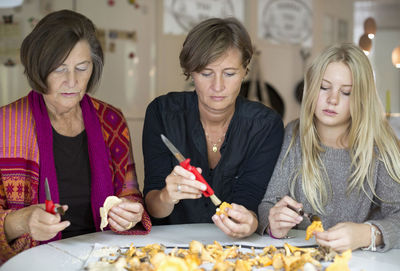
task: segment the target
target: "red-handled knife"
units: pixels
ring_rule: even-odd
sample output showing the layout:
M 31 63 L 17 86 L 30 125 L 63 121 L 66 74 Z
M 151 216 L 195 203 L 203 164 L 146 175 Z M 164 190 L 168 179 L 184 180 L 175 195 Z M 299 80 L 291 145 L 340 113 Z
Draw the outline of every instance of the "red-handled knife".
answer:
M 161 138 L 164 143 L 170 151 L 171 151 L 182 167 L 191 172 L 195 175 L 197 181 L 199 181 L 206 185 L 207 189 L 206 190 L 202 192 L 205 197 L 210 197 L 211 201 L 217 206 L 221 205 L 221 200 L 216 196 L 213 190 L 209 185 L 207 182 L 197 170 L 194 166 L 190 165 L 190 159 L 188 158 L 186 159 L 178 150 L 169 140 L 169 139 L 162 134 L 161 133 Z
M 56 207 L 52 200 L 51 199 L 51 195 L 47 178 L 45 178 L 45 192 L 46 196 L 45 205 L 46 212 L 53 214 L 59 213 L 60 215 L 64 215 L 64 209 L 61 207 Z

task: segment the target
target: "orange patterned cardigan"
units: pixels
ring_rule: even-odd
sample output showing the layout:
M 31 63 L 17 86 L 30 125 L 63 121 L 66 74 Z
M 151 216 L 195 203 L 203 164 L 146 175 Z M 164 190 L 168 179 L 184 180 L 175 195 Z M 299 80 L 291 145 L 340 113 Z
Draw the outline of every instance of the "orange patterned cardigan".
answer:
M 23 250 L 39 245 L 38 241 L 33 240 L 27 233 L 8 244 L 4 230 L 4 222 L 8 213 L 38 203 L 39 166 L 40 160 L 40 155 L 36 139 L 35 122 L 26 96 L 10 104 L 0 108 L 0 264 Z M 91 98 L 93 104 L 96 109 L 102 130 L 103 137 L 112 160 L 109 164 L 112 176 L 116 196 L 125 197 L 137 202 L 144 204 L 142 196 L 138 188 L 129 132 L 126 121 L 121 111 L 97 99 Z M 120 232 L 120 234 L 148 234 L 151 229 L 151 221 L 145 210 L 141 223 L 127 232 Z

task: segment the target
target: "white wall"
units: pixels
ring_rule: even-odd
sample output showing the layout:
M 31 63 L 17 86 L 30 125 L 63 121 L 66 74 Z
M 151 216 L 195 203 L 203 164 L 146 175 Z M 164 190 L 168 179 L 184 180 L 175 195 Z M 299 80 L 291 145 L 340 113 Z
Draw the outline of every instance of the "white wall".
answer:
M 257 37 L 257 16 L 258 0 L 245 0 L 245 24 L 255 45 L 261 52 L 261 57 L 260 62 L 262 66 L 263 74 L 263 79 L 273 85 L 284 99 L 286 110 L 284 121 L 286 123 L 298 117 L 300 106 L 295 99 L 294 92 L 296 85 L 303 77 L 303 66 L 300 54 L 301 46 L 288 44 L 272 44 Z M 157 47 L 157 76 L 156 93 L 160 95 L 170 91 L 183 90 L 186 86 L 179 63 L 179 55 L 185 35 L 177 36 L 166 35 L 162 33 L 163 11 L 163 1 L 157 1 L 157 44 L 163 44 Z M 349 33 L 349 43 L 352 39 L 353 17 L 353 1 L 341 0 L 332 1 L 328 0 L 312 0 L 313 18 L 313 41 L 312 56 L 314 56 L 326 46 L 323 41 L 323 19 L 328 15 L 334 19 L 334 24 L 339 19 L 343 19 L 348 23 Z
M 94 95 L 120 108 L 127 118 L 132 138 L 138 178 L 141 184 L 143 179 L 143 163 L 141 143 L 143 121 L 146 105 L 157 96 L 172 91 L 184 90 L 186 86 L 179 63 L 178 57 L 185 35 L 176 36 L 163 34 L 163 0 L 136 0 L 142 8 L 136 9 L 126 1 L 120 0 L 115 1 L 115 6 L 109 7 L 106 0 L 75 0 L 77 10 L 91 18 L 98 27 L 108 30 L 114 28 L 120 30 L 137 31 L 137 39 L 135 43 L 118 42 L 116 52 L 112 53 L 107 51 L 104 74 L 100 87 Z M 277 46 L 257 37 L 257 0 L 245 0 L 245 25 L 250 33 L 254 43 L 261 52 L 261 62 L 264 79 L 273 85 L 284 99 L 286 107 L 285 124 L 298 116 L 300 106 L 294 99 L 294 88 L 303 76 L 303 69 L 299 45 L 281 44 Z M 312 0 L 313 16 L 313 46 L 311 59 L 327 45 L 324 40 L 324 22 L 327 16 L 331 17 L 334 28 L 339 19 L 348 22 L 350 42 L 353 36 L 353 1 L 343 0 Z M 19 97 L 27 94 L 29 88 L 23 75 L 21 66 L 6 68 L 0 64 L 0 106 L 6 104 Z M 31 29 L 27 20 L 31 16 L 41 18 L 44 14 L 40 8 L 40 3 L 47 2 L 52 2 L 54 10 L 73 7 L 73 0 L 53 0 L 55 1 L 27 0 L 19 13 L 12 10 L 0 10 L 0 14 L 16 13 L 15 20 L 19 20 L 23 25 L 23 30 L 26 35 Z M 385 41 L 380 42 L 380 37 L 387 36 L 383 31 L 377 34 L 376 50 L 388 50 L 383 48 L 389 44 Z M 397 93 L 392 93 L 392 100 L 396 99 L 400 104 L 398 92 L 399 86 L 392 85 L 379 87 L 383 89 L 397 89 Z M 139 62 L 133 62 L 126 56 L 132 50 L 136 52 Z M 378 80 L 384 76 L 390 76 L 387 72 L 377 73 Z M 399 78 L 398 70 L 393 70 L 395 78 Z M 400 108 L 393 103 L 392 108 L 400 112 Z M 131 77 L 127 73 L 130 68 L 134 72 Z M 385 83 L 392 79 L 386 78 L 381 80 Z M 333 32 L 332 40 L 335 41 L 336 34 Z M 396 37 L 391 42 L 396 42 Z
M 115 52 L 109 52 L 108 47 L 111 40 L 107 38 L 105 51 L 105 65 L 102 80 L 99 87 L 93 95 L 121 109 L 127 119 L 132 140 L 134 155 L 139 183 L 142 187 L 144 175 L 141 142 L 145 110 L 148 104 L 155 96 L 155 37 L 156 33 L 155 26 L 155 0 L 142 1 L 141 6 L 138 10 L 126 1 L 115 1 L 115 6 L 108 6 L 107 1 L 92 0 L 76 1 L 76 11 L 88 16 L 99 29 L 110 30 L 136 31 L 137 38 L 135 42 L 117 39 L 116 43 Z M 18 63 L 13 67 L 6 67 L 0 64 L 0 106 L 7 104 L 27 94 L 30 88 L 24 75 L 22 65 Z M 0 15 L 7 14 L 14 14 L 14 21 L 21 24 L 22 30 L 21 41 L 32 29 L 28 21 L 30 17 L 41 19 L 45 14 L 42 3 L 47 1 L 31 0 L 25 2 L 17 11 L 13 9 L 0 9 Z M 73 9 L 73 0 L 55 0 L 50 2 L 53 10 L 68 9 Z M 129 52 L 134 52 L 136 56 L 133 60 L 129 58 Z

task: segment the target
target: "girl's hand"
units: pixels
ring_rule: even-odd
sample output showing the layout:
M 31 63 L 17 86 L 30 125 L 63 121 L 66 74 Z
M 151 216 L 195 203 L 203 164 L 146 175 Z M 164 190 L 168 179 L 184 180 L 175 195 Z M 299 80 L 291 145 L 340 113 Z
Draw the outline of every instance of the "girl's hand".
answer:
M 368 247 L 370 243 L 370 226 L 366 224 L 361 224 L 349 222 L 340 223 L 331 228 L 326 231 L 322 232 L 316 232 L 314 233 L 316 241 L 319 245 L 329 247 L 338 252 L 342 252 L 348 249 L 354 250 L 363 247 Z
M 275 206 L 270 209 L 268 218 L 269 220 L 269 227 L 271 232 L 274 237 L 279 238 L 286 236 L 290 229 L 300 223 L 304 218 L 291 209 L 297 210 L 303 208 L 302 204 L 297 202 L 289 196 L 285 196 L 279 201 L 275 205 Z

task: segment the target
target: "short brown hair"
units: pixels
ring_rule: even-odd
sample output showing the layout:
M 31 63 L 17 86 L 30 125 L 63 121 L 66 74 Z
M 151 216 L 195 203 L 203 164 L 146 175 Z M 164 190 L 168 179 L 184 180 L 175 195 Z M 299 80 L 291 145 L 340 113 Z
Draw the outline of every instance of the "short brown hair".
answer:
M 84 40 L 89 43 L 93 65 L 93 70 L 87 86 L 87 92 L 89 92 L 99 83 L 103 68 L 103 52 L 100 44 L 96 36 L 96 32 L 94 24 L 88 18 L 81 14 L 70 10 L 61 10 L 49 14 L 39 21 L 33 30 L 23 41 L 21 46 L 20 55 L 21 61 L 24 66 L 26 75 L 30 85 L 33 89 L 44 94 L 48 92 L 47 79 L 49 74 L 63 63 L 73 48 L 79 41 Z
M 199 72 L 202 70 L 209 64 L 221 57 L 229 48 L 238 48 L 242 55 L 242 64 L 245 69 L 250 62 L 253 52 L 252 44 L 249 34 L 243 25 L 236 18 L 227 18 L 223 19 L 219 18 L 212 18 L 204 21 L 195 26 L 188 34 L 183 44 L 183 47 L 180 54 L 180 64 L 187 79 L 189 78 L 191 72 Z

